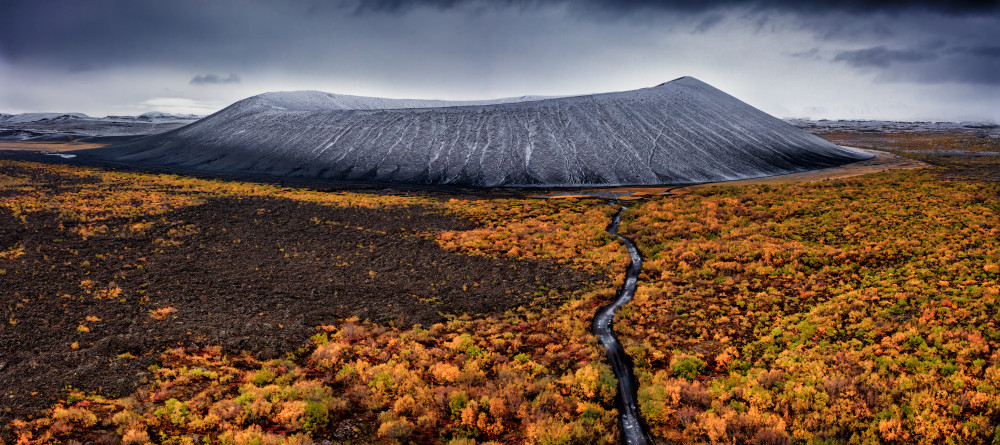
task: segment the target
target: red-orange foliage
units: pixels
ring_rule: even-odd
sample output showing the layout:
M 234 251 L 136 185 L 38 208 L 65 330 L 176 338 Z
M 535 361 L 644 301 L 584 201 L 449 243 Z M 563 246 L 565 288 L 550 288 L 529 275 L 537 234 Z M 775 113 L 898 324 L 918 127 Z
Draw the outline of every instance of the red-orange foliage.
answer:
M 978 195 L 998 196 L 995 186 L 972 183 L 945 183 L 924 172 L 894 172 L 800 185 L 721 187 L 648 202 L 627 213 L 625 234 L 633 236 L 648 258 L 636 300 L 621 312 L 623 342 L 639 364 L 641 409 L 657 435 L 683 441 L 731 442 L 767 438 L 778 440 L 896 441 L 930 443 L 992 440 L 999 412 L 1000 334 L 995 318 L 1000 288 L 993 266 L 1000 261 L 1000 218 L 995 200 L 980 200 Z M 707 365 L 694 385 L 706 397 L 696 397 L 679 376 L 675 357 L 680 351 L 700 357 Z

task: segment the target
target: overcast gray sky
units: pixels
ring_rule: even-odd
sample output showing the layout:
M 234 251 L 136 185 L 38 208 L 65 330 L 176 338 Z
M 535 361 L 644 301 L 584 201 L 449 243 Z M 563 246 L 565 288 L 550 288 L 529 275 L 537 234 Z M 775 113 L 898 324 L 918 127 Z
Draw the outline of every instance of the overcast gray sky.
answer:
M 824 2 L 709 0 L 705 1 L 409 0 L 280 2 L 271 0 L 155 1 L 131 0 L 0 0 L 0 112 L 81 112 L 98 116 L 159 111 L 207 114 L 242 98 L 267 91 L 312 89 L 338 93 L 402 98 L 479 99 L 524 95 L 563 95 L 626 90 L 650 86 L 689 74 L 779 117 L 1000 121 L 1000 1 L 880 1 L 829 0 Z

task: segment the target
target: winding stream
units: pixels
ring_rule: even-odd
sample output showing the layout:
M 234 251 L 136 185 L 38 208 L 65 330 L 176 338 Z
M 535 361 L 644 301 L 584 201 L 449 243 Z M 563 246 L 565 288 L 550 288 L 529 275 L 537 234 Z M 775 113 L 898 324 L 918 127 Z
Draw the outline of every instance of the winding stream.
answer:
M 637 288 L 637 279 L 642 266 L 642 259 L 636 245 L 629 239 L 618 234 L 617 230 L 623 213 L 627 207 L 622 206 L 613 219 L 607 230 L 611 234 L 618 237 L 628 250 L 631 260 L 626 273 L 625 281 L 614 302 L 599 309 L 594 318 L 592 330 L 606 350 L 609 363 L 618 382 L 618 395 L 616 402 L 619 412 L 622 431 L 622 443 L 630 445 L 651 444 L 639 414 L 637 402 L 637 384 L 632 369 L 632 362 L 611 330 L 616 310 L 631 300 Z

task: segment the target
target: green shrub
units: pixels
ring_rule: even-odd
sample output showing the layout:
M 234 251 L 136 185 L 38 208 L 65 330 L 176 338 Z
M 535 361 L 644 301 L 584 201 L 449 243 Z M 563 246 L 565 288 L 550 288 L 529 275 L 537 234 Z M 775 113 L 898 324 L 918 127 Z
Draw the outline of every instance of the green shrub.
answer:
M 465 391 L 456 391 L 451 393 L 449 402 L 449 406 L 453 417 L 458 418 L 461 416 L 461 410 L 469 403 L 469 398 Z
M 359 375 L 355 367 L 349 364 L 345 364 L 336 374 L 336 379 L 339 381 L 346 381 L 354 378 Z
M 171 423 L 177 426 L 183 427 L 187 424 L 190 411 L 186 403 L 180 401 L 175 398 L 166 400 L 164 406 L 155 410 L 154 414 L 158 417 Z
M 926 341 L 919 335 L 915 335 L 910 337 L 907 341 L 907 346 L 914 349 L 919 349 L 922 347 L 926 347 L 927 345 Z
M 262 386 L 267 384 L 274 380 L 275 376 L 269 367 L 265 367 L 256 372 L 255 372 L 251 379 L 251 383 L 258 386 Z
M 303 421 L 303 430 L 311 432 L 314 432 L 323 428 L 329 423 L 329 408 L 324 404 L 313 401 L 308 401 L 305 409 Z
M 380 371 L 374 375 L 369 383 L 369 387 L 374 391 L 386 394 L 390 394 L 395 390 L 396 382 L 388 371 Z
M 940 373 L 944 376 L 950 376 L 955 373 L 958 369 L 957 365 L 951 364 L 947 364 L 943 366 L 942 366 L 940 370 Z
M 704 361 L 696 357 L 685 357 L 676 361 L 672 366 L 673 375 L 692 381 L 699 375 L 706 365 Z

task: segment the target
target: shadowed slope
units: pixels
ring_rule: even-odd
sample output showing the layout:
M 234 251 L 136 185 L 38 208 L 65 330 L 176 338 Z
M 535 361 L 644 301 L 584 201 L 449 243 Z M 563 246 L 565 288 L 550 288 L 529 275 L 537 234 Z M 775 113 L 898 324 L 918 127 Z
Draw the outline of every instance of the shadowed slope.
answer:
M 547 99 L 527 98 L 465 103 L 368 98 L 313 92 L 269 93 L 248 98 L 195 123 L 173 131 L 112 146 L 98 152 L 100 156 L 119 161 L 175 167 L 195 171 L 386 182 L 488 186 L 523 185 L 567 186 L 588 185 L 682 184 L 762 177 L 832 166 L 872 157 L 867 154 L 838 147 L 754 108 L 694 78 L 685 77 L 651 88 L 623 92 Z

